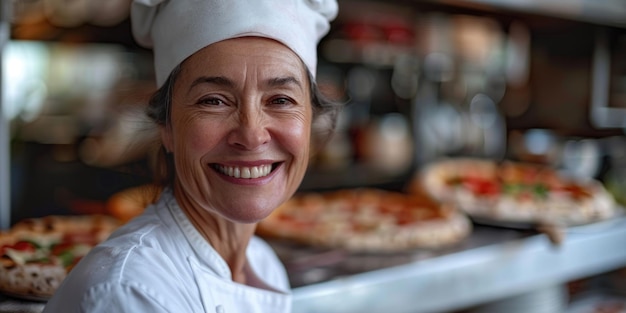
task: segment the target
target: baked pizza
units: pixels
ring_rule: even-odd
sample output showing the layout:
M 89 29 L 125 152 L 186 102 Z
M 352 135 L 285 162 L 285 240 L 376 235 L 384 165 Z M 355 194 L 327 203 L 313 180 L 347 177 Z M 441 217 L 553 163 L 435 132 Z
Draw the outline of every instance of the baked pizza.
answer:
M 152 184 L 146 184 L 130 187 L 119 191 L 111 195 L 106 202 L 106 213 L 125 223 L 131 219 L 141 214 L 145 209 L 149 205 L 156 202 L 162 191 L 162 187 Z
M 356 188 L 324 192 L 310 192 L 297 194 L 277 209 L 268 217 L 260 222 L 257 229 L 258 234 L 269 237 L 288 239 L 319 247 L 338 248 L 353 252 L 396 252 L 414 248 L 439 248 L 456 243 L 467 237 L 471 230 L 471 224 L 466 215 L 449 205 L 442 205 L 424 197 L 415 197 L 403 193 L 372 188 Z
M 11 229 L 0 233 L 1 264 L 0 269 L 0 291 L 6 294 L 23 298 L 38 300 L 45 300 L 51 296 L 73 266 L 97 244 L 107 238 L 119 225 L 118 220 L 112 217 L 101 215 L 74 215 L 70 216 L 48 216 L 40 218 L 29 218 L 16 223 Z
M 626 301 L 619 302 L 617 301 L 609 301 L 605 302 L 597 303 L 594 307 L 593 311 L 590 311 L 590 313 L 626 313 Z
M 427 165 L 417 174 L 408 191 L 424 191 L 430 196 L 440 201 L 453 204 L 474 218 L 495 221 L 538 224 L 549 224 L 567 226 L 585 224 L 614 216 L 617 206 L 612 196 L 599 181 L 592 179 L 583 180 L 565 176 L 549 166 L 522 162 L 466 158 L 451 158 L 440 160 Z

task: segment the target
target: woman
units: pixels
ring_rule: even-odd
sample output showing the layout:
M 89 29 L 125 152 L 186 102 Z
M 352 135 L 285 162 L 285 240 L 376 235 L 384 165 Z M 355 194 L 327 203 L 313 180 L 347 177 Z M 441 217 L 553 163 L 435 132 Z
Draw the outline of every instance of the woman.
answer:
M 148 115 L 158 124 L 165 162 L 159 180 L 164 187 L 159 199 L 91 252 L 75 267 L 46 306 L 45 312 L 290 312 L 291 302 L 288 281 L 284 268 L 268 245 L 254 235 L 256 223 L 293 195 L 304 176 L 312 148 L 319 138 L 321 143 L 332 129 L 337 108 L 322 100 L 314 81 L 317 42 L 328 30 L 329 22 L 337 13 L 336 2 L 324 0 L 239 0 L 217 1 L 178 0 L 166 1 L 135 0 L 132 11 L 133 29 L 139 43 L 154 47 L 156 79 L 160 88 L 150 101 Z

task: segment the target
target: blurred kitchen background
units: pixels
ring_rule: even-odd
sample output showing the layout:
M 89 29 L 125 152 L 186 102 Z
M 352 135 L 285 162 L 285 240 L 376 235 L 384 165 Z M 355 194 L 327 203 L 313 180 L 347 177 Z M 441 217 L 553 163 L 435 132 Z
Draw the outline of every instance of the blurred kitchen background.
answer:
M 346 104 L 335 135 L 327 147 L 315 156 L 300 190 L 321 190 L 368 186 L 400 190 L 422 165 L 443 156 L 471 156 L 545 163 L 571 175 L 601 179 L 621 204 L 626 204 L 626 0 L 395 0 L 391 1 L 339 0 L 340 14 L 319 47 L 319 85 L 331 97 Z M 105 201 L 115 192 L 150 181 L 154 133 L 141 110 L 154 89 L 151 52 L 136 45 L 130 31 L 128 0 L 1 0 L 0 42 L 2 59 L 0 133 L 0 208 L 3 213 L 0 219 L 3 228 L 22 219 L 53 214 L 85 214 L 106 212 Z
M 583 0 L 367 1 L 340 0 L 340 14 L 320 46 L 319 84 L 333 98 L 346 103 L 337 132 L 327 148 L 316 156 L 301 189 L 313 190 L 360 186 L 375 186 L 397 190 L 422 165 L 440 156 L 476 156 L 500 159 L 505 158 L 546 163 L 577 175 L 599 178 L 623 201 L 625 192 L 626 136 L 626 3 L 622 0 Z M 152 133 L 142 115 L 142 107 L 154 88 L 151 52 L 136 46 L 130 32 L 128 0 L 2 0 L 8 39 L 2 53 L 2 94 L 3 134 L 11 148 L 1 147 L 3 155 L 9 154 L 10 171 L 0 169 L 10 177 L 10 224 L 25 217 L 70 213 L 89 213 L 103 211 L 103 201 L 115 192 L 150 180 Z

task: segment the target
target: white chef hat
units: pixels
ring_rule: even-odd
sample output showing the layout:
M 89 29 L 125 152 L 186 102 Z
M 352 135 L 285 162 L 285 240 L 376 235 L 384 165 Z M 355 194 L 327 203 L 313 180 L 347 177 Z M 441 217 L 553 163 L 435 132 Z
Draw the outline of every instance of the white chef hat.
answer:
M 337 0 L 134 0 L 132 4 L 131 17 L 133 35 L 138 43 L 145 47 L 153 48 L 157 86 L 161 86 L 175 67 L 189 56 L 212 43 L 232 38 L 247 36 L 256 36 L 274 39 L 287 46 L 299 56 L 312 74 L 316 75 L 317 55 L 317 43 L 329 30 L 329 22 L 335 18 L 338 12 Z

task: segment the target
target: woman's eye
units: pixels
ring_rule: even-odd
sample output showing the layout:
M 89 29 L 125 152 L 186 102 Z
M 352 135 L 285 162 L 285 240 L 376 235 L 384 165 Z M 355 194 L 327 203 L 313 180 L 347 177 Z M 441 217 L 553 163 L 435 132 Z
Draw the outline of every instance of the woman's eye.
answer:
M 291 105 L 295 103 L 295 102 L 288 98 L 284 97 L 279 97 L 272 99 L 270 102 L 275 105 Z
M 206 97 L 208 98 L 203 98 L 198 101 L 198 104 L 211 105 L 217 106 L 220 105 L 225 105 L 225 102 L 222 100 L 218 98 L 212 97 Z

